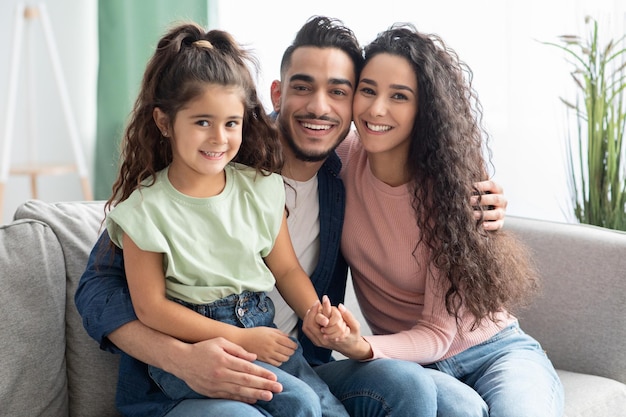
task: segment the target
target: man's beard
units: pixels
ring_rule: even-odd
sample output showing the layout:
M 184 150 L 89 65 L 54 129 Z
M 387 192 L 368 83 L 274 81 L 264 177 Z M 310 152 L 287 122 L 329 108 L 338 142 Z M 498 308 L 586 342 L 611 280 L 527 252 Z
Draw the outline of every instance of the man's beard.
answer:
M 339 137 L 340 139 L 330 148 L 324 151 L 317 153 L 308 152 L 299 147 L 295 142 L 287 127 L 279 119 L 278 121 L 279 129 L 285 141 L 296 158 L 297 159 L 306 162 L 319 162 L 325 160 L 330 155 L 331 155 L 347 135 L 349 131 L 349 126 Z

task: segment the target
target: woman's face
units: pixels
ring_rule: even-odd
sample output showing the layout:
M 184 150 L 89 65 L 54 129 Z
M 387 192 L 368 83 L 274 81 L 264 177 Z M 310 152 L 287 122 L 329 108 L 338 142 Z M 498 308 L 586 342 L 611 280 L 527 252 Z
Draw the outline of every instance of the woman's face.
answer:
M 418 95 L 416 75 L 408 61 L 404 57 L 383 53 L 375 56 L 368 61 L 362 71 L 353 102 L 353 119 L 363 145 L 366 151 L 371 154 L 387 153 L 393 155 L 397 153 L 398 157 L 405 158 L 408 153 L 411 132 L 417 112 Z

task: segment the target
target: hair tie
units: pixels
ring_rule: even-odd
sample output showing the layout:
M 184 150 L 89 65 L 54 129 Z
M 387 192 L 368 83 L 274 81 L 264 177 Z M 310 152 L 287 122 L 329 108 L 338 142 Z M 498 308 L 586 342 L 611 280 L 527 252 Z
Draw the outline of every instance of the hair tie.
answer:
M 207 40 L 200 40 L 192 42 L 192 45 L 203 48 L 209 49 L 213 49 L 213 46 L 211 42 Z

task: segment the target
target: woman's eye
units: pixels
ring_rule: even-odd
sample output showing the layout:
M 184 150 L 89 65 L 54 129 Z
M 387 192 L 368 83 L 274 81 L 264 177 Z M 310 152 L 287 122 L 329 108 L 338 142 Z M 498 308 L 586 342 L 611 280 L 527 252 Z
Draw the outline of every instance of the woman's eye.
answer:
M 368 87 L 361 88 L 361 93 L 367 95 L 375 95 L 375 94 L 374 90 Z
M 392 97 L 393 99 L 398 100 L 408 100 L 408 98 L 405 94 L 399 93 L 395 93 Z

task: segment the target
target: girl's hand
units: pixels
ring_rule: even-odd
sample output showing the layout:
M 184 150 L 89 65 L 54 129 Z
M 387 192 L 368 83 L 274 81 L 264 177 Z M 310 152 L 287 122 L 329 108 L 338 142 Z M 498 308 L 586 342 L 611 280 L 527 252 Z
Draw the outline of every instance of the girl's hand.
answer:
M 349 358 L 357 360 L 366 360 L 372 358 L 373 354 L 370 344 L 360 335 L 360 325 L 356 319 L 348 309 L 342 303 L 336 309 L 330 309 L 324 303 L 308 311 L 304 319 L 303 330 L 309 338 L 315 345 L 338 351 Z M 335 311 L 340 314 L 343 323 L 346 327 L 346 332 L 336 339 L 324 333 L 323 329 L 330 324 Z
M 259 326 L 261 327 L 246 328 L 240 329 L 238 340 L 232 342 L 239 345 L 249 352 L 257 354 L 257 359 L 277 367 L 289 359 L 293 354 L 297 348 L 297 344 L 285 334 L 281 331 L 275 328 Z
M 335 342 L 342 341 L 350 334 L 350 330 L 343 318 L 340 311 L 336 307 L 332 307 L 329 298 L 325 295 L 322 299 L 322 303 L 321 308 L 318 312 L 318 316 L 316 318 L 316 322 L 321 326 L 320 331 L 322 333 L 325 340 L 331 340 Z

